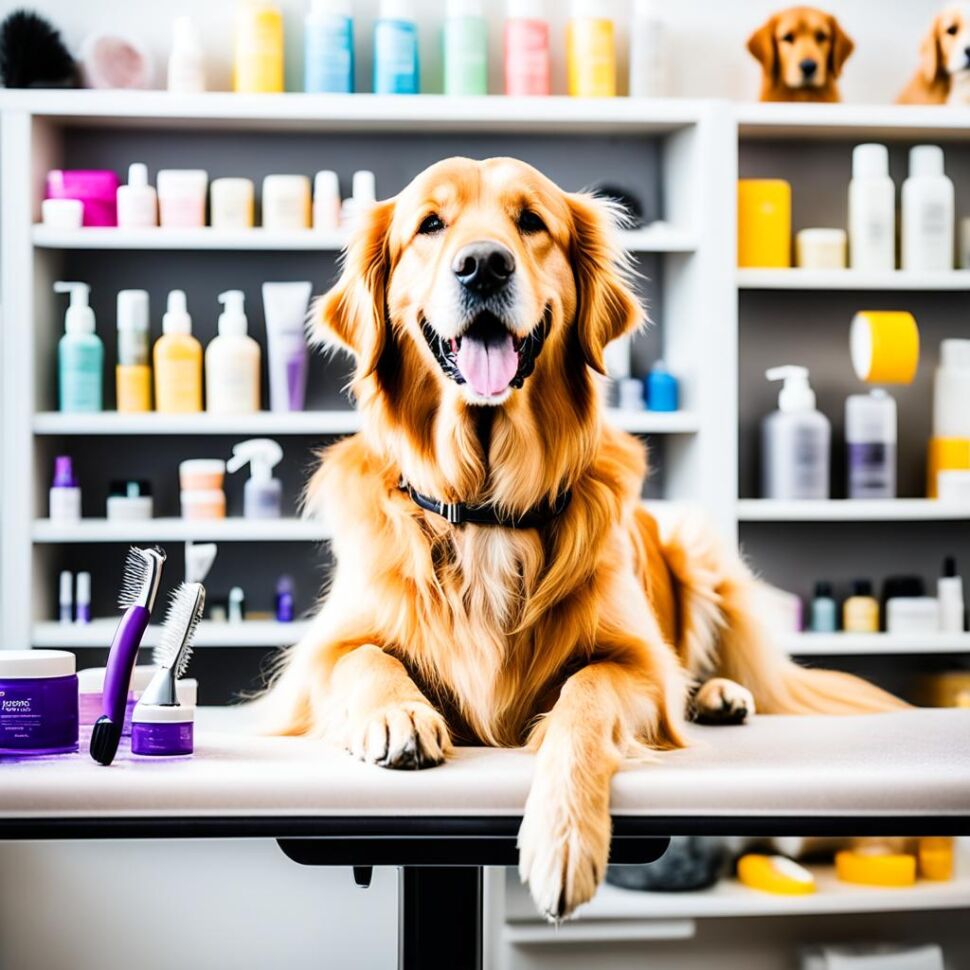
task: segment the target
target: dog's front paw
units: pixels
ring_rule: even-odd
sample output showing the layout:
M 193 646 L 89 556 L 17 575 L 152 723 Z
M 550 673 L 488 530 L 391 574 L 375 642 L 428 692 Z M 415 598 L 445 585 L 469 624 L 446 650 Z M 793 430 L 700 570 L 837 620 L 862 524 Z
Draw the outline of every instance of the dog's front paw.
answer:
M 606 871 L 611 839 L 611 823 L 607 799 L 585 799 L 582 793 L 565 791 L 570 781 L 561 777 L 545 785 L 538 776 L 529 795 L 518 837 L 520 879 L 527 885 L 538 909 L 548 920 L 557 922 L 570 916 L 576 908 L 593 897 Z
M 724 678 L 711 678 L 698 689 L 693 702 L 695 720 L 700 724 L 734 725 L 744 723 L 755 711 L 754 698 L 750 691 L 734 681 Z
M 388 707 L 361 719 L 350 727 L 347 746 L 351 754 L 363 761 L 393 769 L 421 769 L 441 764 L 450 750 L 450 738 L 444 718 L 427 703 L 409 702 Z

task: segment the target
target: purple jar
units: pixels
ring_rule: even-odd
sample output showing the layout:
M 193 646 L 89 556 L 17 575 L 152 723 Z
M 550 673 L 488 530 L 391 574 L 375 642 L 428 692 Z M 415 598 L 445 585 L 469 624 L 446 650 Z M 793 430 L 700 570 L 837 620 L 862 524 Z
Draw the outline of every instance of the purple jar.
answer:
M 83 227 L 113 227 L 117 225 L 117 190 L 119 186 L 119 178 L 116 172 L 105 170 L 52 170 L 47 173 L 46 186 L 46 198 L 81 200 L 83 208 Z
M 71 652 L 52 650 L 31 650 L 9 651 L 0 650 L 0 755 L 45 755 L 77 751 L 79 738 L 78 681 L 75 671 L 75 657 Z
M 131 751 L 136 755 L 165 757 L 191 755 L 194 749 L 194 708 L 179 705 L 163 706 L 138 703 L 135 708 L 132 718 Z

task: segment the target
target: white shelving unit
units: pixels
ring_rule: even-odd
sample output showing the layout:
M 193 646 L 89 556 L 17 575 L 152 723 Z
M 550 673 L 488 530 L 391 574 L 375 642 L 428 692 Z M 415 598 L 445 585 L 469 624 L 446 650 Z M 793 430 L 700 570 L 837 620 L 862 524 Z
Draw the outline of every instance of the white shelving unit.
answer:
M 970 506 L 931 499 L 850 500 L 840 499 L 821 501 L 794 501 L 747 499 L 737 502 L 738 517 L 740 522 L 843 522 L 864 521 L 887 522 L 912 521 L 961 521 L 970 519 Z
M 247 620 L 240 622 L 201 621 L 194 641 L 196 648 L 225 648 L 281 646 L 293 645 L 306 631 L 309 625 L 305 620 L 287 623 L 259 620 Z M 58 649 L 89 648 L 104 648 L 109 646 L 118 625 L 118 617 L 97 618 L 86 624 L 49 622 L 36 623 L 31 634 L 34 647 Z M 160 627 L 153 623 L 148 629 L 142 642 L 144 647 L 154 647 L 158 641 Z
M 790 634 L 782 638 L 781 645 L 791 655 L 800 657 L 823 656 L 882 656 L 898 654 L 928 655 L 945 654 L 970 654 L 970 633 L 895 634 L 883 633 L 866 634 L 838 632 L 834 633 L 804 633 Z
M 38 544 L 172 542 L 201 541 L 246 542 L 324 542 L 328 537 L 327 531 L 319 522 L 292 518 L 257 520 L 243 518 L 207 519 L 160 518 L 139 521 L 118 521 L 95 518 L 84 518 L 76 522 L 63 522 L 40 519 L 35 520 L 33 526 L 33 541 Z
M 947 272 L 871 272 L 851 270 L 765 269 L 746 269 L 737 269 L 737 284 L 740 290 L 794 290 L 908 292 L 970 291 L 970 270 L 955 270 Z

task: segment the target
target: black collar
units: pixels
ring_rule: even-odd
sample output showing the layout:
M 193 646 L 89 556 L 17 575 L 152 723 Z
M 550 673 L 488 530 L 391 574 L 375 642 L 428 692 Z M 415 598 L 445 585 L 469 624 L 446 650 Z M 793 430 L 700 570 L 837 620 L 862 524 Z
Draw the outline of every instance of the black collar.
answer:
M 399 488 L 410 496 L 411 500 L 422 509 L 443 516 L 451 525 L 461 525 L 467 523 L 516 529 L 524 529 L 541 527 L 557 518 L 567 507 L 571 498 L 571 491 L 567 490 L 561 493 L 553 503 L 545 503 L 532 507 L 520 515 L 514 516 L 502 514 L 492 504 L 470 505 L 460 502 L 448 503 L 422 494 L 409 485 L 402 482 Z

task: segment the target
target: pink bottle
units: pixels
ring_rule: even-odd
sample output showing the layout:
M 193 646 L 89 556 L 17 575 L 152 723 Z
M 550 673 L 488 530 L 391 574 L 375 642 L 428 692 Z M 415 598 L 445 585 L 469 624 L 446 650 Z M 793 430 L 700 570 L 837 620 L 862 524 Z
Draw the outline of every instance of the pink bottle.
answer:
M 551 93 L 551 77 L 549 31 L 549 25 L 545 15 L 544 0 L 508 0 L 507 15 L 504 30 L 505 64 L 505 94 L 512 96 L 545 96 Z
M 117 226 L 116 195 L 120 180 L 116 172 L 104 170 L 52 170 L 47 173 L 45 197 L 49 199 L 74 199 L 82 201 L 83 211 L 83 226 L 89 227 Z

